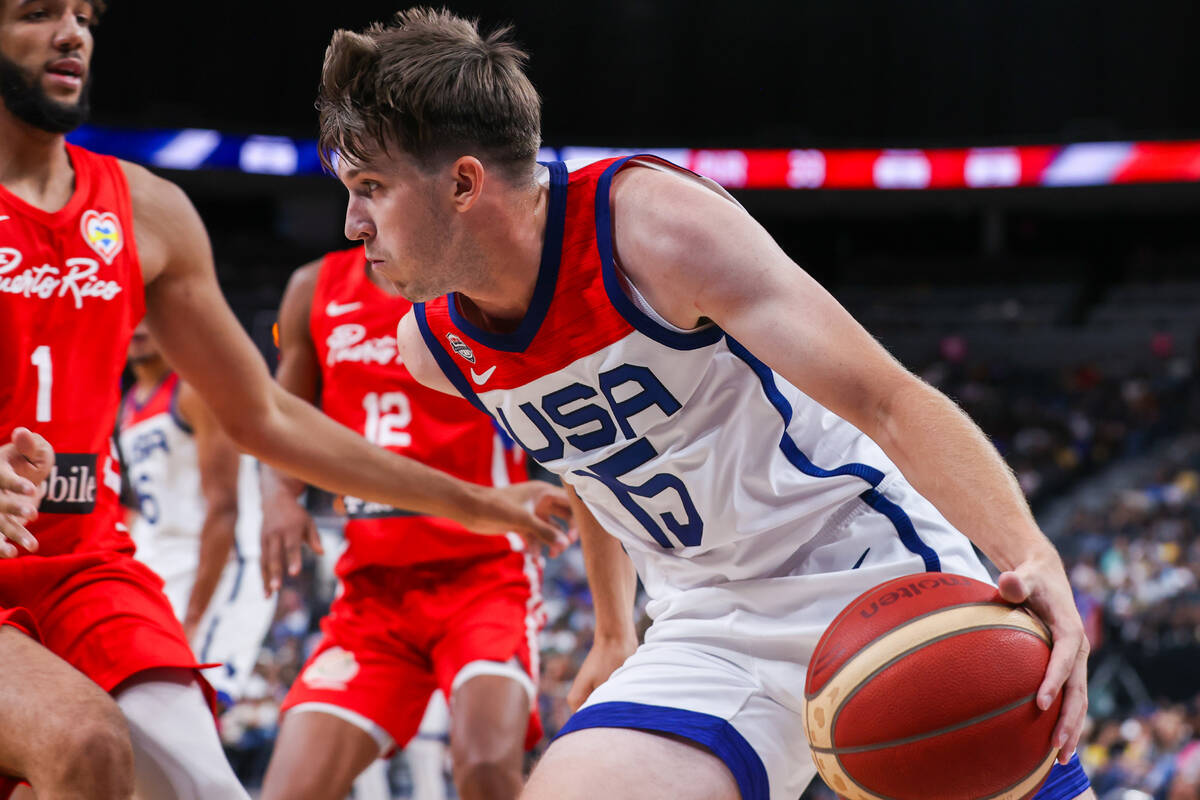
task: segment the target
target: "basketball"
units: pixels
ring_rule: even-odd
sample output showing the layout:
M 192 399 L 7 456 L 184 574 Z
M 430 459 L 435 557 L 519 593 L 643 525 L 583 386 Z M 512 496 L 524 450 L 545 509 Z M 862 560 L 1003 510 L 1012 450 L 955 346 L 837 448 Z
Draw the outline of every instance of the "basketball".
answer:
M 806 680 L 806 731 L 820 776 L 838 795 L 849 800 L 1020 800 L 1033 796 L 1047 776 L 1057 753 L 1050 740 L 1059 715 L 1061 693 L 1049 710 L 1041 712 L 1034 702 L 1050 656 L 1050 635 L 1044 624 L 1026 609 L 1003 601 L 995 587 L 964 576 L 927 572 L 887 581 L 859 596 L 834 619 L 817 644 Z

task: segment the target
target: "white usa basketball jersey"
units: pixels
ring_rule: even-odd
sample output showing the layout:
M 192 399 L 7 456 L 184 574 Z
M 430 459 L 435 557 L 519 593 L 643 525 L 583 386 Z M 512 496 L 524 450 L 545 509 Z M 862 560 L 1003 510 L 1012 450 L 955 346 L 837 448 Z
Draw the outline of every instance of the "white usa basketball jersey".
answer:
M 176 407 L 180 383 L 177 375 L 171 372 L 144 402 L 138 403 L 131 389 L 124 399 L 119 418 L 119 442 L 132 488 L 137 497 L 139 514 L 130 532 L 137 547 L 137 557 L 153 569 L 172 587 L 184 576 L 194 577 L 198 559 L 200 535 L 205 513 L 195 442 L 190 428 L 180 416 Z M 239 466 L 238 511 L 236 554 L 237 559 L 256 559 L 258 555 L 261 511 L 256 462 L 251 457 L 242 455 Z
M 549 166 L 550 210 L 541 271 L 529 311 L 519 328 L 508 336 L 478 329 L 460 314 L 453 295 L 416 307 L 418 324 L 433 354 L 460 392 L 491 414 L 534 458 L 573 486 L 601 524 L 624 543 L 652 599 L 651 614 L 666 610 L 679 593 L 717 584 L 789 575 L 800 546 L 865 504 L 890 521 L 900 542 L 931 571 L 941 567 L 937 549 L 916 530 L 908 512 L 893 499 L 908 488 L 901 473 L 876 444 L 850 424 L 797 390 L 714 324 L 683 332 L 660 319 L 628 282 L 613 261 L 608 193 L 612 178 L 627 159 Z

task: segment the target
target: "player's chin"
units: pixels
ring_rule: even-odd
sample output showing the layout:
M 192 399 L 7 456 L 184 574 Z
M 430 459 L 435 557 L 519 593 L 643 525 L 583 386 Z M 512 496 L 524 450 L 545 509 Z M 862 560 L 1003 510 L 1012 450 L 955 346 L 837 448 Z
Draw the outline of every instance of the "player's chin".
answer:
M 423 303 L 435 299 L 445 293 L 415 282 L 403 282 L 392 280 L 391 284 L 398 294 L 413 303 Z

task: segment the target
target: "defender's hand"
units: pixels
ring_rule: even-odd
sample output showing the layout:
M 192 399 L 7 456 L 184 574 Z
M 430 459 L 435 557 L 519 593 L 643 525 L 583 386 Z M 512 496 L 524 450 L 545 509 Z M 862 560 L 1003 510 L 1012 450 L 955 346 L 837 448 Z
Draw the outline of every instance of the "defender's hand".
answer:
M 1051 742 L 1060 749 L 1058 760 L 1065 765 L 1075 752 L 1082 732 L 1088 703 L 1087 692 L 1087 661 L 1089 645 L 1062 562 L 1053 550 L 1039 553 L 999 576 L 998 583 L 1001 596 L 1008 602 L 1026 604 L 1050 627 L 1053 644 L 1045 678 L 1038 691 L 1037 704 L 1042 711 L 1049 708 L 1060 690 L 1064 692 L 1059 720 Z
M 0 446 L 0 558 L 11 558 L 20 554 L 15 544 L 30 552 L 36 551 L 39 544 L 24 526 L 37 518 L 37 507 L 46 492 L 45 483 L 54 465 L 54 451 L 44 438 L 20 426 L 14 430 L 10 442 Z
M 296 576 L 301 568 L 301 546 L 306 543 L 315 554 L 323 556 L 324 552 L 316 526 L 311 517 L 295 498 L 281 492 L 263 498 L 263 521 L 261 529 L 261 569 L 265 595 L 269 596 L 281 588 L 285 569 L 288 575 Z
M 543 481 L 528 481 L 501 488 L 486 489 L 482 506 L 469 521 L 464 522 L 465 526 L 474 531 L 487 534 L 501 534 L 512 532 L 521 536 L 532 549 L 547 544 L 550 557 L 558 556 L 575 540 L 554 523 L 555 518 L 570 523 L 571 511 L 565 492 L 561 489 Z
M 615 670 L 621 666 L 636 649 L 638 645 L 636 638 L 630 638 L 614 640 L 597 637 L 571 686 L 566 700 L 573 713 L 583 704 L 594 690 L 608 679 Z

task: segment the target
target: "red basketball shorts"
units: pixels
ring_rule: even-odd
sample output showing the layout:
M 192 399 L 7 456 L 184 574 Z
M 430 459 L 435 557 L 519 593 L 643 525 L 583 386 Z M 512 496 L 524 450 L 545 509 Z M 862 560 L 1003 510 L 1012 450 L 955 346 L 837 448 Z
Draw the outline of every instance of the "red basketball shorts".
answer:
M 112 551 L 44 557 L 29 555 L 0 561 L 0 625 L 11 626 L 34 638 L 109 692 L 128 678 L 151 668 L 199 668 L 198 664 L 162 590 L 162 579 L 129 555 Z M 6 798 L 16 784 L 0 776 L 0 800 Z M 207 683 L 201 680 L 205 692 L 211 696 Z
M 283 702 L 284 712 L 301 704 L 324 704 L 346 712 L 353 723 L 362 718 L 385 732 L 384 750 L 405 746 L 417 730 L 432 692 L 439 687 L 449 699 L 456 687 L 478 674 L 508 675 L 521 682 L 530 696 L 531 713 L 525 744 L 528 750 L 541 738 L 542 730 L 536 707 L 537 663 L 537 635 L 544 621 L 541 603 L 541 560 L 521 551 L 476 559 L 406 567 L 367 567 L 343 577 L 343 591 L 322 623 L 323 637 Z

